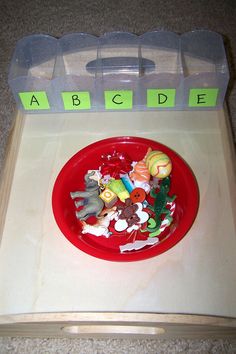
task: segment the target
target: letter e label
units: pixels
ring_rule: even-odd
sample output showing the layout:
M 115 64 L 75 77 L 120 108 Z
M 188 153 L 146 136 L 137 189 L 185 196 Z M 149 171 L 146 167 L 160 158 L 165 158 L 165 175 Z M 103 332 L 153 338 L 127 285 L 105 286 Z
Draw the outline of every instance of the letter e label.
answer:
M 216 106 L 217 102 L 218 93 L 219 89 L 217 88 L 192 88 L 194 89 L 190 89 L 189 94 L 189 102 L 188 100 L 189 107 L 212 107 Z

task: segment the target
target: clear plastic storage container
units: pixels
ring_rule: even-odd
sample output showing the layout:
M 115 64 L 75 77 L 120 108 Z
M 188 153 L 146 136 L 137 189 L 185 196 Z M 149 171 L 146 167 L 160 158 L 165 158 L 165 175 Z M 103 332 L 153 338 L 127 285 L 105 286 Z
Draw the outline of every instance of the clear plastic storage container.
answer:
M 23 110 L 36 113 L 43 112 L 83 111 L 130 110 L 152 110 L 217 109 L 222 106 L 227 88 L 229 77 L 227 62 L 222 38 L 218 33 L 201 30 L 178 35 L 172 32 L 164 31 L 158 31 L 148 32 L 140 36 L 124 32 L 114 32 L 105 34 L 99 38 L 86 33 L 74 33 L 66 35 L 59 39 L 45 35 L 34 35 L 23 38 L 17 44 L 11 62 L 9 74 L 9 83 L 19 108 Z
M 58 41 L 53 37 L 45 35 L 31 35 L 33 36 L 28 36 L 18 41 L 11 62 L 9 74 L 9 84 L 11 88 L 17 104 L 19 108 L 31 112 L 54 111 L 58 109 L 56 96 L 52 85 L 56 60 L 58 55 Z
M 183 90 L 182 97 L 182 103 L 184 107 L 195 108 L 213 108 L 215 109 L 222 106 L 224 99 L 229 79 L 229 75 L 228 68 L 223 41 L 221 36 L 215 32 L 205 31 L 195 31 L 186 33 L 181 36 L 181 46 L 182 62 L 184 75 L 184 79 L 182 83 Z
M 63 36 L 58 41 L 59 46 L 53 81 L 54 92 L 58 100 L 57 102 L 59 111 L 68 111 L 81 110 L 96 109 L 97 104 L 96 97 L 95 75 L 96 71 L 97 56 L 98 38 L 89 34 L 79 33 L 75 33 Z
M 183 71 L 181 63 L 180 46 L 180 36 L 172 32 L 157 31 L 143 34 L 140 38 L 141 64 L 141 70 L 139 83 L 140 91 L 140 103 L 144 109 L 174 109 L 181 108 L 182 104 L 182 98 L 180 92 L 180 85 L 183 79 Z

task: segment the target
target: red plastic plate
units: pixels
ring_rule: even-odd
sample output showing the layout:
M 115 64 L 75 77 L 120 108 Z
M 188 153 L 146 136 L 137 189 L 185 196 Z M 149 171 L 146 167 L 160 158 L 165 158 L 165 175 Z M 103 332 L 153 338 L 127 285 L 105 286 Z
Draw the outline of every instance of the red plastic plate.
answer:
M 55 219 L 60 229 L 65 236 L 74 246 L 90 255 L 103 259 L 111 261 L 136 261 L 145 259 L 156 256 L 168 250 L 178 243 L 186 234 L 191 227 L 197 214 L 199 202 L 199 194 L 197 182 L 190 168 L 184 160 L 176 153 L 164 145 L 152 140 L 138 137 L 130 137 L 116 137 L 103 140 L 94 143 L 84 148 L 77 153 L 64 165 L 57 178 L 54 187 L 52 197 L 52 206 Z M 87 170 L 96 169 L 102 164 L 101 156 L 115 150 L 122 153 L 126 153 L 134 161 L 138 161 L 143 159 L 143 158 L 149 146 L 154 150 L 160 150 L 169 156 L 172 162 L 171 182 L 170 195 L 176 195 L 176 206 L 174 211 L 172 224 L 159 237 L 159 243 L 145 247 L 139 250 L 128 251 L 121 253 L 119 246 L 132 241 L 133 236 L 125 231 L 122 233 L 116 233 L 108 238 L 95 236 L 90 234 L 82 234 L 82 229 L 81 222 L 76 218 L 74 201 L 70 198 L 70 192 L 78 190 L 84 190 L 84 176 L 87 172 Z M 139 235 L 135 234 L 135 239 L 142 239 L 143 235 L 138 231 Z

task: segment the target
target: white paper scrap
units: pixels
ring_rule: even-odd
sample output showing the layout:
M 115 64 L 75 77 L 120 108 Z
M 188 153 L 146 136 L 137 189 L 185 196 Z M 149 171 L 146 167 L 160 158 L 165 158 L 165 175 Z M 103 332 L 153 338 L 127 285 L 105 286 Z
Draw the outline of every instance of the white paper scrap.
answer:
M 142 249 L 144 247 L 148 245 L 153 245 L 159 242 L 159 238 L 155 237 L 151 238 L 150 237 L 146 240 L 138 240 L 132 243 L 128 243 L 120 246 L 120 251 L 122 252 L 136 250 Z

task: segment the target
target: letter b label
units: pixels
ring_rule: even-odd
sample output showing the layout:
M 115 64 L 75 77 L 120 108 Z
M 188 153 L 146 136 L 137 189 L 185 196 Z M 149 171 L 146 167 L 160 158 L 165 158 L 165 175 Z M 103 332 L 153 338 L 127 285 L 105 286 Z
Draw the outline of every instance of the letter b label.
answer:
M 82 92 L 78 91 L 80 92 L 63 92 L 61 93 L 65 110 L 84 110 L 89 109 L 91 108 L 90 97 L 90 93 L 88 92 Z

